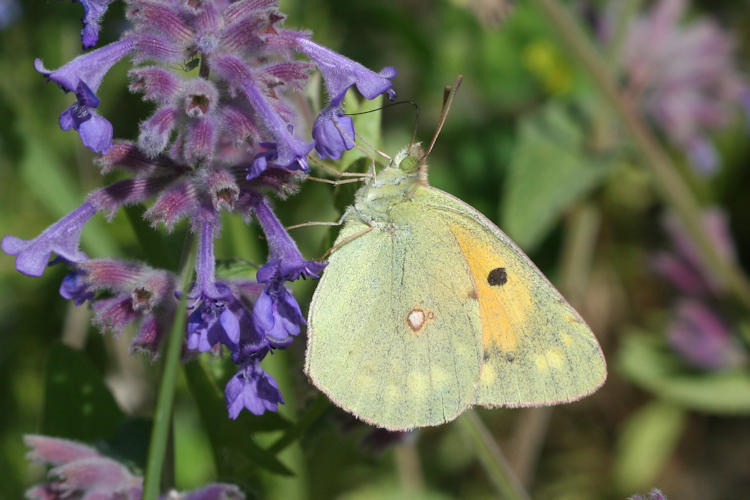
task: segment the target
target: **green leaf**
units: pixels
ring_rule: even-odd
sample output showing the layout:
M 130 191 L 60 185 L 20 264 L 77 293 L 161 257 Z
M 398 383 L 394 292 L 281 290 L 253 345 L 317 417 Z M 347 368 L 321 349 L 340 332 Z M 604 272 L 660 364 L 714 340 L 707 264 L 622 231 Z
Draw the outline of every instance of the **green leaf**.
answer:
M 124 415 L 104 382 L 101 375 L 84 353 L 62 344 L 56 344 L 51 347 L 47 361 L 45 383 L 45 399 L 41 430 L 44 434 L 80 440 L 89 442 L 111 436 L 123 421 Z
M 689 409 L 717 414 L 738 415 L 750 415 L 750 374 L 747 370 L 740 369 L 718 372 L 697 372 L 689 371 L 676 359 L 674 355 L 665 349 L 660 338 L 642 334 L 630 334 L 623 339 L 618 358 L 618 368 L 621 374 L 632 382 L 664 399 Z
M 189 387 L 198 407 L 204 427 L 209 435 L 219 476 L 226 480 L 246 481 L 249 476 L 253 475 L 258 466 L 278 474 L 291 475 L 291 471 L 277 459 L 274 454 L 263 449 L 251 438 L 254 432 L 284 429 L 291 425 L 288 421 L 276 413 L 268 412 L 261 416 L 251 416 L 245 412 L 235 421 L 229 419 L 222 394 L 199 360 L 186 364 L 184 368 Z
M 614 462 L 614 479 L 620 492 L 626 493 L 645 489 L 653 484 L 677 445 L 685 426 L 686 415 L 683 409 L 672 404 L 658 401 L 649 404 L 631 414 L 625 422 L 619 436 Z
M 530 250 L 540 243 L 566 209 L 603 181 L 610 169 L 606 163 L 586 153 L 584 149 L 584 135 L 578 124 L 564 105 L 558 102 L 551 102 L 538 113 L 524 119 L 521 123 L 516 146 L 513 152 L 501 208 L 502 227 L 522 248 Z

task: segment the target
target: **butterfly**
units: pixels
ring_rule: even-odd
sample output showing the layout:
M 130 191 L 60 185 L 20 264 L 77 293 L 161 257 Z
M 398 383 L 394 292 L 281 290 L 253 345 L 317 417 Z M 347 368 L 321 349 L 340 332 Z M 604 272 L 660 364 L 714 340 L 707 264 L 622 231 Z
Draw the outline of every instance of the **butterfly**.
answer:
M 474 405 L 489 407 L 526 407 L 572 402 L 596 391 L 606 379 L 606 363 L 597 340 L 584 321 L 517 245 L 487 218 L 465 202 L 428 184 L 425 157 L 418 144 L 403 149 L 391 162 L 356 193 L 353 206 L 346 211 L 343 226 L 310 305 L 305 371 L 312 383 L 339 406 L 367 423 L 394 431 L 447 423 Z

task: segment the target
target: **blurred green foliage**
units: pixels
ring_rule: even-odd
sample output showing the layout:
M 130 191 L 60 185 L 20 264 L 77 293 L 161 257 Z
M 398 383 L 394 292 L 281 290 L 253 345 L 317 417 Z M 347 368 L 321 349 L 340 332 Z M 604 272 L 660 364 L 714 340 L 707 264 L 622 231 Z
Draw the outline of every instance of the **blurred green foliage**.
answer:
M 479 413 L 535 498 L 618 498 L 659 485 L 670 498 L 740 498 L 750 487 L 750 374 L 746 363 L 727 372 L 707 373 L 688 368 L 669 347 L 664 336 L 673 294 L 648 267 L 649 254 L 667 245 L 658 217 L 664 210 L 637 158 L 619 136 L 617 124 L 586 76 L 560 46 L 545 20 L 524 1 L 511 14 L 494 24 L 471 8 L 472 0 L 354 2 L 347 0 L 282 0 L 288 26 L 312 29 L 317 40 L 376 70 L 389 64 L 400 70 L 395 85 L 400 97 L 420 104 L 419 124 L 412 106 L 389 107 L 382 111 L 382 141 L 377 137 L 379 114 L 357 116 L 359 133 L 391 155 L 408 143 L 415 125 L 420 139 L 427 142 L 437 121 L 444 86 L 463 73 L 464 83 L 430 160 L 430 183 L 467 201 L 504 227 L 552 279 L 561 274 L 561 254 L 576 206 L 594 207 L 601 222 L 581 294 L 573 300 L 599 337 L 611 366 L 609 382 L 596 394 L 578 403 L 553 409 L 544 424 L 533 427 L 530 410 L 496 410 Z M 176 401 L 174 436 L 177 487 L 185 490 L 212 480 L 233 480 L 261 498 L 490 498 L 494 493 L 469 444 L 453 425 L 419 431 L 400 444 L 372 449 L 383 436 L 327 404 L 302 376 L 304 338 L 287 351 L 269 358 L 265 364 L 281 385 L 288 404 L 276 415 L 227 421 L 217 383 L 229 376 L 220 360 L 209 359 L 187 363 Z M 68 305 L 56 292 L 65 270 L 52 267 L 42 278 L 30 279 L 15 273 L 12 257 L 0 257 L 0 431 L 0 498 L 18 498 L 40 476 L 24 459 L 23 433 L 44 432 L 93 442 L 137 469 L 142 469 L 159 367 L 143 358 L 129 358 L 126 340 L 100 336 L 89 324 L 86 311 Z M 80 4 L 34 0 L 22 3 L 22 16 L 0 33 L 0 233 L 30 238 L 79 204 L 102 180 L 74 132 L 59 131 L 56 117 L 71 101 L 32 70 L 35 56 L 54 68 L 79 53 Z M 724 163 L 714 178 L 698 178 L 686 167 L 682 172 L 702 202 L 721 207 L 728 213 L 740 263 L 750 264 L 750 155 L 746 125 L 740 117 L 716 139 Z M 185 228 L 166 239 L 143 224 L 138 208 L 118 214 L 110 225 L 98 215 L 83 233 L 82 248 L 93 256 L 150 257 L 153 265 L 176 265 Z M 284 224 L 337 219 L 357 186 L 332 187 L 308 181 L 298 195 L 275 205 Z M 126 65 L 121 62 L 103 82 L 101 113 L 113 121 L 117 137 L 133 138 L 149 107 L 126 90 Z M 243 259 L 232 271 L 252 273 L 265 254 L 258 229 L 227 218 L 217 257 Z M 750 54 L 750 12 L 739 2 L 695 2 L 695 12 L 714 16 L 738 33 L 740 55 Z M 293 232 L 305 256 L 321 256 L 336 234 L 326 228 L 313 227 Z M 122 6 L 115 2 L 104 20 L 103 43 L 114 39 L 122 28 Z M 305 311 L 315 284 L 309 280 L 292 285 Z M 356 149 L 343 162 L 368 168 Z M 348 111 L 375 108 L 349 99 Z M 747 321 L 747 311 L 730 306 L 733 316 Z

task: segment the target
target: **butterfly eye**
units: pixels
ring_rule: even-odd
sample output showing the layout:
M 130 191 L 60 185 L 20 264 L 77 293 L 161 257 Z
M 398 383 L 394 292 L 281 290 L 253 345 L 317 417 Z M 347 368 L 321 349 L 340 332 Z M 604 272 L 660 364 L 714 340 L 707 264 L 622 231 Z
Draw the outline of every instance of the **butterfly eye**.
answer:
M 409 173 L 413 172 L 418 169 L 419 163 L 418 158 L 412 155 L 408 155 L 399 163 L 398 168 L 404 172 Z
M 500 267 L 492 270 L 489 274 L 487 280 L 490 286 L 500 286 L 504 285 L 507 281 L 507 273 L 505 268 Z

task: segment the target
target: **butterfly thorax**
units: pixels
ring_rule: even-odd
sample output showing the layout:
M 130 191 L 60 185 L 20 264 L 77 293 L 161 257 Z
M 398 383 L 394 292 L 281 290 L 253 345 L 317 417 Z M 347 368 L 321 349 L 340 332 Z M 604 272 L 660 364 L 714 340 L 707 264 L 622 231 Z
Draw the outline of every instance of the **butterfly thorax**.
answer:
M 413 193 L 421 184 L 416 162 L 412 161 L 415 157 L 406 148 L 396 156 L 389 166 L 377 173 L 376 177 L 369 182 L 356 193 L 354 208 L 358 215 L 370 223 L 390 222 L 390 212 L 393 207 L 411 198 Z

